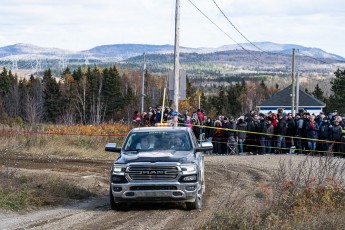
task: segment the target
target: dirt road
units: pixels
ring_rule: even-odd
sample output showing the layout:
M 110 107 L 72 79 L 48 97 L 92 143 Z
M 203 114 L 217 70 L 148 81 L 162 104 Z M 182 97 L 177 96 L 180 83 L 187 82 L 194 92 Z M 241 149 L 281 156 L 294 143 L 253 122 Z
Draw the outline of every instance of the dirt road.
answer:
M 225 209 L 229 208 L 229 204 L 237 200 L 241 202 L 241 197 L 247 197 L 242 202 L 248 202 L 248 206 L 252 202 L 260 202 L 260 192 L 258 183 L 268 181 L 274 169 L 278 164 L 280 159 L 286 160 L 292 158 L 298 162 L 304 157 L 284 155 L 276 156 L 271 155 L 263 156 L 219 156 L 209 155 L 205 156 L 206 174 L 206 191 L 202 210 L 186 211 L 183 204 L 149 204 L 131 205 L 127 211 L 111 211 L 108 202 L 108 170 L 113 161 L 107 160 L 100 160 L 67 158 L 43 156 L 28 156 L 21 154 L 3 154 L 0 160 L 0 165 L 2 170 L 10 168 L 23 172 L 57 173 L 66 180 L 78 178 L 83 186 L 97 186 L 101 188 L 101 196 L 80 202 L 76 202 L 67 206 L 55 207 L 18 214 L 0 211 L 0 229 L 129 229 L 183 229 L 197 229 L 204 223 L 211 219 L 213 215 Z

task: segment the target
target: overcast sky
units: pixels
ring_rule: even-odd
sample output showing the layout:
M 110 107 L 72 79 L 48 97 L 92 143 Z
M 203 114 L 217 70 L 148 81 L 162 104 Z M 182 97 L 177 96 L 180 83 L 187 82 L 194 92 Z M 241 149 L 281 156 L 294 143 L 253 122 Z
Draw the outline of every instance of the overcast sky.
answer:
M 20 43 L 27 43 L 44 47 L 53 47 L 77 51 L 89 49 L 101 45 L 130 43 L 163 45 L 164 44 L 174 44 L 174 28 L 175 0 L 0 0 L 0 47 Z M 311 47 L 316 47 L 345 57 L 345 0 L 214 0 L 240 32 L 253 42 L 271 41 L 276 43 L 295 44 Z M 231 44 L 247 42 L 231 25 L 221 13 L 212 0 L 181 0 L 180 45 L 188 47 L 216 47 Z M 189 2 L 191 1 L 216 24 L 232 38 L 231 39 L 210 22 Z

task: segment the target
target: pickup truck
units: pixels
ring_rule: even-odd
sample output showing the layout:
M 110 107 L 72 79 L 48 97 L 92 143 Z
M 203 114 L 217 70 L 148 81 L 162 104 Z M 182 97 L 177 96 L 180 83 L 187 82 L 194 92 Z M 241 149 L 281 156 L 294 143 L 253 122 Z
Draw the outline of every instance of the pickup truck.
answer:
M 120 153 L 119 157 L 114 162 L 111 168 L 110 175 L 110 205 L 113 210 L 120 210 L 125 208 L 129 203 L 144 202 L 184 202 L 188 210 L 201 208 L 205 189 L 204 168 L 204 152 L 212 151 L 212 143 L 199 143 L 191 129 L 186 127 L 144 127 L 132 129 L 127 136 L 121 148 L 114 143 L 108 143 L 105 147 L 106 151 L 116 152 Z

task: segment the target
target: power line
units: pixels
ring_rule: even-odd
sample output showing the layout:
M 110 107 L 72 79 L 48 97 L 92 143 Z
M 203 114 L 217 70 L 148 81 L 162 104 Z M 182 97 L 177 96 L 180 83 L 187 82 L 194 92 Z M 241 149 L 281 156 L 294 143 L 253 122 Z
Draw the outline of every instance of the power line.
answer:
M 258 61 L 261 59 L 255 55 L 248 50 L 246 49 L 240 44 L 235 40 L 227 33 L 214 22 L 203 12 L 190 0 L 188 0 L 201 14 L 205 17 L 214 25 L 228 37 L 240 47 L 249 54 L 251 55 Z
M 216 2 L 215 0 L 212 0 L 213 2 L 222 14 L 235 30 L 246 40 L 252 45 L 259 50 L 266 53 L 275 54 L 284 54 L 280 52 L 274 53 L 276 52 L 272 52 L 266 51 L 262 49 L 249 40 L 245 35 L 244 36 L 231 21 L 222 10 Z M 329 63 L 326 62 L 320 59 L 312 57 L 308 55 L 302 53 L 300 54 L 306 57 L 320 62 L 326 64 L 334 66 L 340 69 L 345 69 L 344 67 L 337 66 L 333 64 Z
M 262 52 L 266 52 L 260 48 L 253 43 L 245 36 L 239 31 L 236 27 L 229 19 L 221 9 L 215 1 L 216 0 L 213 0 L 214 4 L 216 5 L 219 10 L 227 20 L 237 32 L 251 44 L 259 50 L 264 51 Z

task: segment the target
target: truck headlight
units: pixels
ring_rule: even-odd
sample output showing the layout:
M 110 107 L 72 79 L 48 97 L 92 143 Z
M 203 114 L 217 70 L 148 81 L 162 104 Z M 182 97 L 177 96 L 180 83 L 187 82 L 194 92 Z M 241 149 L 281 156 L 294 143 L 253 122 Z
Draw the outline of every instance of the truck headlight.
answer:
M 189 164 L 187 165 L 182 165 L 180 166 L 182 171 L 182 173 L 183 175 L 188 174 L 192 174 L 197 172 L 197 166 L 194 164 Z
M 124 175 L 125 171 L 126 171 L 126 167 L 117 165 L 114 165 L 113 168 L 112 172 L 113 174 Z

